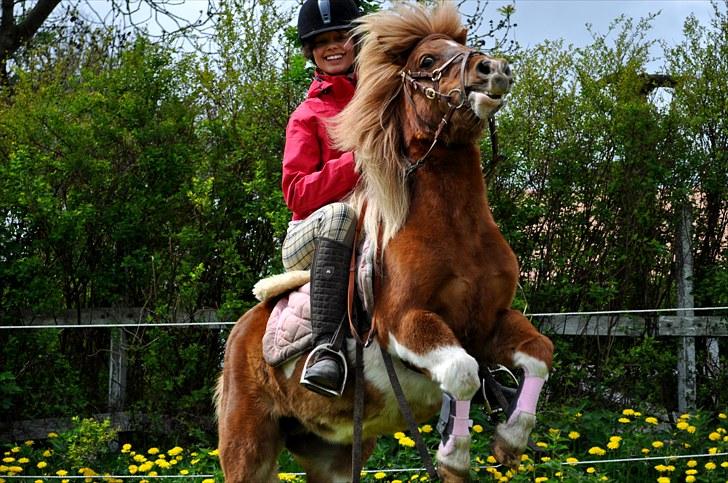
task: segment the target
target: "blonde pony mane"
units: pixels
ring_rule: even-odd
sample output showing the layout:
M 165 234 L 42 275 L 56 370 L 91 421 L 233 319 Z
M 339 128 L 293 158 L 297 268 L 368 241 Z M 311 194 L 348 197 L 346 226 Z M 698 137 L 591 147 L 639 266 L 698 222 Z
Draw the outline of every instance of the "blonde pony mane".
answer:
M 364 227 L 373 243 L 377 244 L 377 234 L 381 226 L 382 249 L 404 224 L 409 210 L 409 193 L 404 173 L 407 160 L 403 158 L 404 142 L 400 118 L 402 114 L 396 104 L 402 85 L 400 74 L 409 54 L 422 39 L 431 34 L 443 34 L 464 45 L 467 32 L 461 23 L 459 14 L 454 3 L 442 3 L 431 10 L 417 4 L 398 4 L 390 10 L 378 12 L 362 17 L 353 32 L 360 40 L 357 61 L 358 84 L 353 99 L 331 124 L 331 134 L 337 146 L 344 151 L 355 151 L 356 167 L 363 177 L 352 199 L 358 213 L 363 203 L 368 203 Z

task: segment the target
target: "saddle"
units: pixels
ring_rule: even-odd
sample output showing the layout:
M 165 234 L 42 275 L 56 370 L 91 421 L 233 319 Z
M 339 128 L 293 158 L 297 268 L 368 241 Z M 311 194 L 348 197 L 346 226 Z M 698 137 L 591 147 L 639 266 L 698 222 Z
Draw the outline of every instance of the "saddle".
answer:
M 263 357 L 268 364 L 274 367 L 280 366 L 314 348 L 310 316 L 310 276 L 308 271 L 294 271 L 280 274 L 259 281 L 253 289 L 255 295 L 261 301 L 280 296 L 269 318 L 263 338 Z M 374 255 L 370 242 L 366 239 L 358 245 L 356 251 L 354 303 L 353 307 L 359 325 L 370 320 L 373 304 Z

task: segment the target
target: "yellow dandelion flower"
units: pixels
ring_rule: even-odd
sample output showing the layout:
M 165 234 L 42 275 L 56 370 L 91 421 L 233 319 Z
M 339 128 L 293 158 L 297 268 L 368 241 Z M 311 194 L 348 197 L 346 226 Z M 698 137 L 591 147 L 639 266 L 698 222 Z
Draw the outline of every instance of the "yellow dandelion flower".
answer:
M 529 456 L 526 454 L 522 454 L 521 457 L 521 461 L 529 461 Z
M 139 470 L 139 467 L 136 465 L 130 465 L 128 468 L 128 472 L 132 475 L 136 474 Z
M 723 468 L 728 468 L 728 461 L 723 461 L 725 462 L 722 462 L 720 466 Z
M 686 475 L 685 482 L 688 483 L 692 483 L 696 482 L 696 477 L 692 475 L 688 475 L 687 477 Z
M 10 463 L 15 462 L 15 458 L 11 457 L 6 457 L 1 460 L 5 463 Z
M 617 442 L 617 443 L 621 442 L 623 438 L 620 436 L 611 436 L 609 439 L 610 442 Z
M 53 453 L 52 450 L 47 449 L 42 453 L 43 457 L 47 457 L 45 458 L 51 457 Z
M 128 453 L 131 451 L 132 447 L 132 445 L 128 443 L 126 443 L 122 446 L 121 451 L 123 453 Z
M 656 449 L 658 449 L 664 447 L 664 443 L 661 441 L 653 441 L 651 444 L 652 447 Z
M 201 482 L 204 483 L 215 483 L 214 479 L 208 478 L 209 479 L 205 479 Z
M 574 464 L 578 463 L 579 460 L 577 458 L 573 457 L 568 457 L 565 462 L 571 465 L 575 465 Z
M 696 475 L 698 472 L 698 470 L 694 469 L 689 469 L 685 471 L 686 476 L 687 475 Z
M 68 471 L 66 470 L 61 469 L 61 470 L 56 471 L 56 475 L 59 476 L 66 476 L 68 475 Z
M 386 473 L 382 472 L 378 472 L 374 474 L 374 478 L 380 480 L 378 479 L 382 479 L 386 477 Z
M 689 468 L 693 468 L 697 466 L 698 464 L 699 463 L 695 460 L 688 460 L 687 463 L 686 463 Z
M 606 450 L 605 450 L 600 447 L 596 446 L 591 448 L 587 452 L 592 455 L 602 456 L 602 455 L 606 454 Z
M 588 467 L 587 469 L 586 467 L 586 472 L 590 474 L 592 474 L 596 472 L 596 469 L 593 467 Z
M 473 431 L 477 433 L 481 433 L 483 432 L 483 428 L 481 425 L 477 424 L 472 427 Z
M 536 447 L 537 446 L 541 448 L 547 448 L 548 446 L 548 444 L 540 441 L 536 443 Z
M 718 448 L 716 447 L 710 447 L 712 448 L 708 448 L 708 453 L 712 455 L 716 454 L 718 452 Z
M 534 482 L 537 483 L 543 483 L 548 481 L 548 478 L 546 477 L 538 477 L 534 479 Z
M 627 416 L 633 416 L 635 415 L 635 411 L 632 409 L 625 409 L 622 411 L 622 415 Z
M 486 461 L 490 464 L 496 464 L 497 462 L 496 458 L 494 456 L 490 455 L 486 458 Z
M 208 455 L 214 456 L 218 456 L 219 454 L 219 449 L 215 449 L 213 450 L 208 452 Z
M 684 420 L 689 420 L 691 416 L 689 416 L 691 415 L 686 413 L 679 416 L 679 419 Z
M 642 448 L 641 452 L 646 455 L 648 455 L 650 453 L 650 449 L 646 448 Z
M 18 446 L 14 446 L 10 451 L 13 453 L 19 453 L 21 450 L 22 449 Z
M 554 435 L 552 436 L 557 436 L 559 435 L 561 431 L 559 429 L 555 428 L 549 428 L 548 430 L 549 434 Z
M 541 457 L 541 461 L 545 463 L 551 461 L 551 458 L 547 456 L 543 456 L 545 457 Z
M 728 415 L 724 413 L 719 413 L 718 416 L 719 419 L 724 419 L 722 420 L 728 419 Z
M 406 436 L 400 439 L 399 440 L 399 444 L 406 447 L 413 447 L 415 446 L 415 442 L 414 440 Z
M 681 420 L 676 425 L 677 429 L 682 430 L 687 430 L 689 426 L 690 425 L 686 422 Z
M 47 467 L 48 465 L 48 463 L 44 461 L 39 461 L 36 466 L 37 468 L 42 469 Z
M 717 466 L 714 462 L 710 461 L 704 465 L 704 468 L 709 471 L 715 470 L 717 467 Z
M 406 435 L 402 432 L 397 432 L 393 434 L 394 438 L 398 440 L 405 437 Z
M 579 432 L 575 431 L 572 431 L 568 433 L 568 437 L 573 440 L 575 440 L 579 438 L 581 436 Z
M 179 473 L 182 475 L 187 475 L 189 474 L 189 470 L 185 469 L 181 469 Z
M 607 444 L 607 448 L 613 450 L 615 450 L 619 448 L 620 446 L 620 442 L 618 441 L 609 441 Z
M 657 478 L 657 483 L 670 483 L 670 478 L 668 477 L 663 477 L 665 476 Z
M 721 435 L 717 432 L 711 432 L 708 436 L 708 438 L 712 441 L 717 441 L 721 439 Z
M 647 417 L 646 419 L 645 417 L 645 422 L 649 424 L 656 425 L 658 424 L 658 422 L 657 418 L 653 417 Z
M 621 418 L 619 418 L 618 421 L 619 423 L 626 424 L 631 423 L 631 420 L 629 418 L 623 417 Z
M 426 424 L 419 428 L 419 430 L 420 432 L 425 433 L 431 433 L 433 428 L 432 427 L 431 425 L 427 424 Z
M 24 443 L 24 445 L 28 446 L 32 446 L 34 443 L 34 441 L 32 440 L 26 440 Z
M 687 428 L 687 432 L 692 434 L 695 433 L 697 429 L 696 426 L 691 425 Z
M 155 455 L 159 453 L 160 451 L 158 448 L 154 447 L 148 449 L 147 453 L 151 455 Z
M 59 437 L 57 436 L 59 435 L 55 432 L 50 432 L 47 434 L 47 438 L 51 439 Z

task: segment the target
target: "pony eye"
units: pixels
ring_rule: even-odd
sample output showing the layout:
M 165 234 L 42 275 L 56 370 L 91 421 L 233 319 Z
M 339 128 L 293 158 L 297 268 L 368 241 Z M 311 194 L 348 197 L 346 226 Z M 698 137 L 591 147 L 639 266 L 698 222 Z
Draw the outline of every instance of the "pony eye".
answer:
M 429 55 L 425 55 L 420 61 L 420 68 L 429 68 L 433 66 L 435 62 L 435 58 Z

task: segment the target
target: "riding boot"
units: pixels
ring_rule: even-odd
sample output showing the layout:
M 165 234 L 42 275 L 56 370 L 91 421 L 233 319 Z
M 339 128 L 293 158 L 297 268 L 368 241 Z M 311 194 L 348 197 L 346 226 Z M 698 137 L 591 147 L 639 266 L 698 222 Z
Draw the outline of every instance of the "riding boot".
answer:
M 311 318 L 314 346 L 313 363 L 305 367 L 300 382 L 309 389 L 322 394 L 331 396 L 340 395 L 344 383 L 345 363 L 340 354 L 340 348 L 330 345 L 337 330 L 343 322 L 347 313 L 347 302 L 349 269 L 352 247 L 339 241 L 322 237 L 317 239 L 311 269 L 310 292 Z

